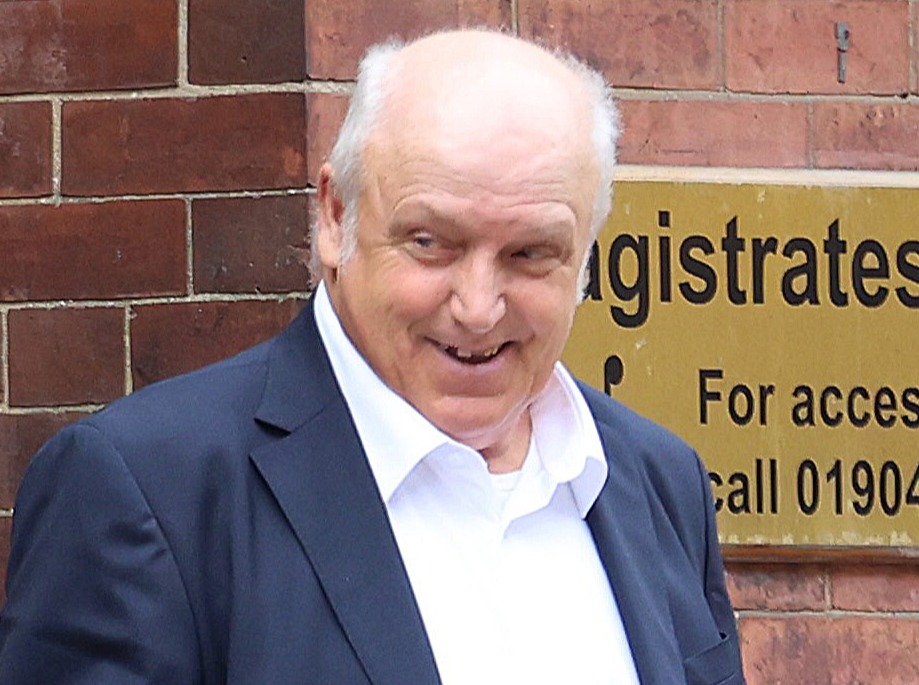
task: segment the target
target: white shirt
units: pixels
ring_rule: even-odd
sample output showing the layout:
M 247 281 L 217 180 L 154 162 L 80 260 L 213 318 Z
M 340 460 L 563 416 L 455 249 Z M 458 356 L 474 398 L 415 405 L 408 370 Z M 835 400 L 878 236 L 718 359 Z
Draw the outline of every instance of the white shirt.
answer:
M 561 685 L 638 685 L 638 678 L 616 602 L 584 518 L 598 495 L 608 474 L 597 429 L 583 398 L 567 371 L 558 363 L 546 388 L 531 405 L 532 433 L 528 455 L 519 473 L 491 475 L 481 454 L 445 435 L 379 379 L 344 333 L 322 283 L 315 293 L 315 312 L 319 331 L 353 418 L 387 511 L 444 685 Z

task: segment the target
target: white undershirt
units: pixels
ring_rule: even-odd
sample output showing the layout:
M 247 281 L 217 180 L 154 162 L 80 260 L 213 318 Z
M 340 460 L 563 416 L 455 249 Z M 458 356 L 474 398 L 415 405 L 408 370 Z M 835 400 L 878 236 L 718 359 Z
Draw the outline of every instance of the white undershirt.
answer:
M 314 294 L 317 324 L 336 377 L 347 402 L 386 508 L 444 685 L 560 685 L 639 685 L 621 617 L 584 518 L 608 476 L 598 432 L 584 400 L 561 363 L 531 408 L 533 430 L 528 455 L 519 473 L 492 475 L 480 454 L 446 436 L 380 380 L 345 336 L 322 283 Z

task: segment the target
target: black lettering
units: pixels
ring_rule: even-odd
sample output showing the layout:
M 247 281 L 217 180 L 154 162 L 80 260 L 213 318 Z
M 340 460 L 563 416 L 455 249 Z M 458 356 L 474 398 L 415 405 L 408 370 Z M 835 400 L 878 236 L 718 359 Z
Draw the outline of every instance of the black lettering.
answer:
M 801 427 L 815 425 L 814 414 L 814 394 L 812 389 L 806 385 L 799 385 L 793 391 L 792 396 L 800 401 L 793 406 L 792 413 L 792 420 L 795 425 Z
M 891 388 L 884 386 L 877 391 L 874 401 L 874 418 L 881 427 L 888 428 L 892 426 L 896 423 L 896 417 L 892 414 L 897 408 L 897 399 L 895 394 Z
M 708 402 L 713 401 L 721 401 L 722 397 L 720 391 L 712 391 L 708 389 L 708 379 L 723 379 L 723 371 L 719 369 L 699 369 L 699 420 L 701 425 L 707 425 L 708 421 Z
M 752 268 L 752 280 L 753 294 L 752 299 L 754 304 L 763 304 L 765 299 L 764 290 L 764 264 L 766 256 L 769 254 L 775 255 L 777 251 L 778 242 L 775 237 L 769 237 L 763 241 L 758 238 L 752 238 L 752 251 L 753 255 Z
M 910 255 L 919 256 L 919 241 L 906 241 L 899 248 L 897 252 L 897 269 L 902 276 L 913 284 L 919 285 L 919 264 L 913 262 L 909 260 Z M 896 289 L 897 297 L 904 306 L 911 308 L 919 308 L 919 293 L 911 292 L 904 286 L 901 286 Z
M 801 264 L 788 268 L 783 276 L 782 283 L 782 291 L 784 299 L 789 305 L 798 306 L 805 303 L 815 305 L 819 304 L 817 289 L 816 248 L 811 241 L 805 238 L 795 238 L 788 241 L 783 249 L 783 256 L 790 259 L 796 252 L 805 255 L 805 261 Z M 804 288 L 797 291 L 794 286 L 795 280 L 804 278 Z
M 671 239 L 668 234 L 659 236 L 660 262 L 660 298 L 661 302 L 671 302 L 672 298 L 671 294 L 672 288 L 671 263 Z M 658 211 L 658 224 L 661 229 L 670 228 L 670 211 Z
M 799 465 L 797 476 L 797 496 L 799 508 L 805 515 L 812 515 L 817 511 L 819 504 L 819 476 L 816 464 L 812 459 L 806 459 Z
M 729 394 L 728 408 L 731 419 L 737 425 L 747 425 L 753 417 L 755 407 L 753 393 L 746 385 L 738 384 L 733 387 Z M 742 402 L 738 401 L 738 398 L 742 398 Z
M 599 246 L 596 240 L 592 245 L 590 251 L 586 271 L 587 280 L 584 290 L 582 294 L 585 299 L 589 299 L 593 301 L 598 301 L 602 299 L 600 277 Z
M 624 366 L 621 359 L 618 355 L 611 355 L 606 360 L 604 364 L 604 385 L 605 391 L 608 395 L 612 395 L 612 391 L 615 386 L 620 384 L 624 376 Z
M 826 480 L 828 484 L 833 484 L 834 488 L 834 506 L 836 515 L 842 515 L 843 511 L 843 488 L 841 474 L 841 462 L 838 458 L 826 475 Z
M 715 494 L 714 503 L 714 508 L 716 512 L 720 512 L 723 508 L 724 502 L 723 498 L 717 495 L 717 488 L 719 488 L 723 485 L 723 481 L 720 475 L 717 472 L 709 471 L 709 478 L 712 485 L 712 489 Z
M 649 310 L 648 259 L 648 238 L 644 236 L 635 237 L 623 233 L 616 238 L 610 248 L 608 268 L 611 287 L 616 297 L 623 303 L 630 303 L 637 299 L 635 312 L 630 314 L 622 307 L 615 305 L 610 307 L 612 317 L 615 323 L 625 328 L 635 328 L 644 324 L 648 318 Z M 637 272 L 633 283 L 626 283 L 623 279 L 623 271 L 622 256 L 627 251 L 634 255 Z
M 919 507 L 919 465 L 918 463 L 916 469 L 906 492 L 904 501 L 907 506 L 914 505 Z
M 852 271 L 852 286 L 858 300 L 867 307 L 878 307 L 886 301 L 890 290 L 886 287 L 879 284 L 873 294 L 865 287 L 864 282 L 869 279 L 889 279 L 889 267 L 888 258 L 883 246 L 877 240 L 867 239 L 859 244 L 853 256 Z M 870 257 L 874 265 L 867 266 Z
M 702 281 L 702 290 L 694 290 L 690 281 L 682 281 L 679 286 L 680 292 L 687 301 L 694 304 L 706 304 L 712 300 L 717 290 L 717 276 L 715 270 L 703 260 L 692 255 L 693 251 L 698 250 L 707 255 L 713 254 L 715 250 L 711 242 L 707 237 L 699 235 L 693 235 L 684 240 L 680 247 L 680 265 L 686 272 Z
M 859 414 L 856 414 L 855 400 L 860 397 L 864 400 L 869 400 L 870 396 L 866 388 L 860 386 L 856 386 L 850 391 L 847 401 L 847 414 L 850 422 L 853 426 L 861 428 L 867 425 L 870 420 L 870 415 L 866 409 Z
M 825 425 L 832 427 L 838 426 L 842 422 L 843 416 L 842 412 L 837 410 L 834 415 L 830 415 L 829 410 L 829 399 L 832 395 L 836 400 L 842 400 L 842 394 L 839 388 L 835 386 L 828 386 L 822 391 L 820 399 L 820 415 Z
M 739 237 L 737 231 L 737 217 L 735 216 L 726 224 L 724 237 L 721 242 L 721 246 L 726 258 L 728 297 L 732 304 L 741 305 L 746 303 L 746 292 L 739 285 L 738 254 L 745 251 L 745 240 Z
M 770 470 L 770 510 L 772 514 L 778 514 L 778 464 L 776 459 L 770 458 L 769 462 Z
M 766 385 L 759 385 L 759 393 L 760 411 L 759 424 L 765 426 L 767 423 L 768 411 L 768 399 L 774 395 L 775 391 L 775 385 L 771 384 Z
M 885 461 L 881 468 L 879 476 L 879 500 L 882 509 L 887 516 L 896 516 L 900 509 L 900 505 L 902 494 L 902 475 L 898 465 L 892 461 Z
M 736 486 L 728 495 L 728 509 L 732 514 L 751 513 L 750 504 L 750 489 L 749 477 L 745 474 L 741 472 L 735 472 L 728 478 L 728 485 Z
M 854 509 L 859 516 L 867 516 L 871 511 L 873 507 L 875 494 L 874 475 L 871 465 L 866 460 L 859 460 L 853 465 L 851 483 L 852 489 L 862 500 L 852 502 Z
M 839 238 L 839 219 L 832 221 L 828 228 L 828 236 L 824 243 L 824 252 L 828 255 L 829 269 L 829 285 L 831 302 L 838 307 L 845 307 L 848 303 L 848 295 L 841 289 L 840 280 L 840 255 L 846 254 L 847 242 Z
M 919 388 L 913 387 L 907 387 L 902 394 L 902 399 L 903 409 L 909 413 L 902 416 L 903 423 L 906 427 L 913 428 L 919 427 Z

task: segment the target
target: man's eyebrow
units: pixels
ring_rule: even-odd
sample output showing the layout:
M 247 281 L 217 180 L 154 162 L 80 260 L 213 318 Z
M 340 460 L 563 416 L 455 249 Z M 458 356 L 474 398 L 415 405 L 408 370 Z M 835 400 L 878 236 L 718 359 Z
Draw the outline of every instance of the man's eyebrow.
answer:
M 561 237 L 567 238 L 574 231 L 575 226 L 573 221 L 559 220 L 553 220 L 532 225 L 527 233 L 527 237 L 537 240 L 549 240 Z
M 443 212 L 438 210 L 426 202 L 419 202 L 418 200 L 405 203 L 401 203 L 396 206 L 392 214 L 392 220 L 396 223 L 402 224 L 411 223 L 427 224 L 431 223 L 459 225 L 457 221 Z

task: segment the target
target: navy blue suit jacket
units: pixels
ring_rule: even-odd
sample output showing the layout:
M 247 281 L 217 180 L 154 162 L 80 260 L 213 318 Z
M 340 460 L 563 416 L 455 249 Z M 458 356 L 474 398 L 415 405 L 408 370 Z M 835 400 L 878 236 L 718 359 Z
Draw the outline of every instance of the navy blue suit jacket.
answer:
M 8 601 L 0 619 L 0 683 L 6 685 L 64 684 L 111 685 L 298 685 L 313 684 L 436 685 L 440 678 L 383 504 L 315 326 L 311 306 L 278 337 L 217 365 L 147 388 L 60 432 L 34 457 L 17 498 L 7 585 Z M 734 621 L 725 589 L 707 475 L 695 454 L 677 438 L 593 390 L 583 387 L 610 462 L 609 479 L 587 519 L 616 597 L 643 685 L 737 685 L 743 682 Z

